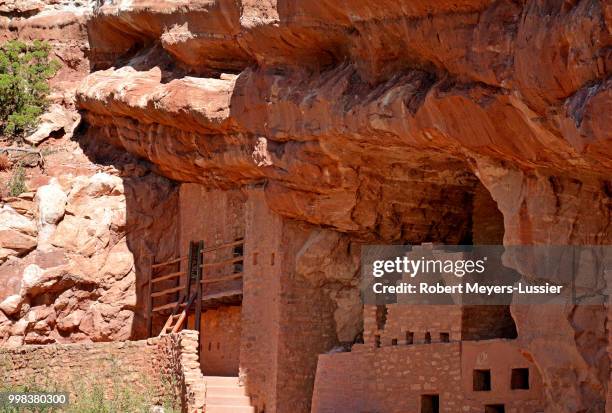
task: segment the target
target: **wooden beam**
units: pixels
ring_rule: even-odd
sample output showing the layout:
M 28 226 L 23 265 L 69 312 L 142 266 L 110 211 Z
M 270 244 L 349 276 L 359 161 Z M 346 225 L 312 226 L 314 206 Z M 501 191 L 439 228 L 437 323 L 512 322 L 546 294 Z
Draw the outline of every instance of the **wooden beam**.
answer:
M 151 266 L 148 266 L 148 285 L 147 290 L 148 294 L 147 313 L 147 337 L 152 337 L 152 326 L 153 310 L 152 312 L 153 300 L 151 295 L 152 293 L 152 286 L 153 288 L 152 280 L 152 276 L 153 270 Z
M 179 272 L 175 272 L 158 277 L 152 279 L 152 283 L 160 282 L 161 281 L 171 279 L 181 275 L 185 272 L 181 271 L 177 271 Z
M 178 258 L 172 259 L 168 261 L 160 263 L 153 264 L 151 268 L 156 269 L 167 265 L 174 264 L 183 260 L 185 260 L 185 257 L 180 257 Z
M 173 302 L 161 306 L 155 307 L 154 307 L 152 311 L 155 312 L 173 308 L 180 304 L 178 303 L 180 302 Z
M 201 334 L 201 322 L 202 304 L 201 300 L 202 294 L 202 283 L 203 267 L 204 255 L 202 252 L 204 249 L 204 241 L 202 240 L 198 242 L 197 265 L 197 276 L 195 281 L 196 283 L 196 294 L 195 317 L 194 323 L 195 325 L 195 330 L 198 331 L 198 349 L 201 342 L 199 342 Z M 199 350 L 198 353 L 199 356 Z
M 172 293 L 182 290 L 185 287 L 181 285 L 176 287 L 175 287 L 159 291 L 160 292 L 155 292 L 151 294 L 151 297 L 156 298 L 154 297 L 158 297 Z

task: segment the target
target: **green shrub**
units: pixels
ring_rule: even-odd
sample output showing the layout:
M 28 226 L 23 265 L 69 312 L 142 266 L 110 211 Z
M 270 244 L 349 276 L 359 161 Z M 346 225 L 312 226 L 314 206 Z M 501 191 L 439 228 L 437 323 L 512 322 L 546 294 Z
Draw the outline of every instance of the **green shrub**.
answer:
M 30 129 L 36 125 L 38 118 L 44 111 L 48 105 L 47 98 L 50 89 L 47 81 L 59 70 L 59 63 L 49 58 L 50 47 L 48 43 L 36 40 L 30 44 L 17 40 L 12 40 L 0 46 L 0 126 L 5 134 L 14 138 L 20 138 Z

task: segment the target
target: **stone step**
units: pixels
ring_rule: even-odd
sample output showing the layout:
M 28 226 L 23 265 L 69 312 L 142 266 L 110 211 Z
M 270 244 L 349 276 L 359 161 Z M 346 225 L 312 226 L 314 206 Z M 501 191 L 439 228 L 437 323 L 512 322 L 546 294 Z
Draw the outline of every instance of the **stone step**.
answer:
M 255 413 L 254 407 L 248 406 L 212 406 L 206 405 L 206 413 Z
M 220 397 L 246 396 L 245 388 L 237 386 L 207 386 L 206 391 L 207 397 L 215 396 Z
M 208 385 L 219 386 L 239 386 L 239 377 L 212 376 L 204 376 L 204 380 Z
M 215 406 L 250 406 L 250 398 L 246 396 L 212 396 L 207 394 L 206 401 L 206 407 Z

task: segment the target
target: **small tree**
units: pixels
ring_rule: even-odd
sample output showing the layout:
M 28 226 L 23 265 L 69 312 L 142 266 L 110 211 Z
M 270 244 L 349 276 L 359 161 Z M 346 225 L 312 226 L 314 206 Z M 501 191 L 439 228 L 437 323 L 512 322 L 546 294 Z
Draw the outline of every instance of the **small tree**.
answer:
M 59 70 L 59 63 L 54 60 L 50 60 L 49 55 L 51 48 L 48 43 L 36 40 L 30 44 L 17 40 L 12 40 L 0 46 L 0 125 L 5 134 L 15 139 L 21 137 L 37 123 L 38 118 L 44 111 L 48 105 L 47 98 L 50 89 L 47 81 Z

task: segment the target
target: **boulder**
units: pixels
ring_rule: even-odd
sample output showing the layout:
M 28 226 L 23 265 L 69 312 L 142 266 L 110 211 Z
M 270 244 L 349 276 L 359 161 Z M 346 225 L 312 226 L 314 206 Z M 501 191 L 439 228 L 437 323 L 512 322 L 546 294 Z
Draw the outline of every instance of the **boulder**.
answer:
M 22 301 L 22 296 L 15 294 L 8 297 L 1 302 L 0 303 L 0 309 L 3 313 L 7 315 L 12 316 L 18 313 L 20 309 Z
M 20 214 L 15 209 L 5 204 L 0 210 L 0 229 L 11 229 L 22 233 L 31 237 L 36 237 L 37 233 L 37 228 L 35 223 L 30 219 Z
M 42 186 L 36 191 L 35 202 L 37 203 L 40 222 L 43 224 L 57 224 L 64 216 L 67 199 L 67 196 L 57 182 L 57 180 L 53 180 L 47 185 Z
M 35 286 L 39 284 L 43 278 L 43 271 L 38 265 L 34 264 L 29 264 L 24 270 L 22 275 L 21 294 L 23 297 Z
M 36 193 L 35 200 L 38 209 L 39 241 L 38 250 L 47 251 L 53 249 L 49 241 L 56 228 L 56 224 L 63 218 L 66 206 L 67 196 L 54 178 L 50 183 L 39 188 Z
M 0 247 L 4 250 L 11 250 L 15 251 L 15 254 L 22 254 L 33 250 L 37 245 L 37 239 L 27 235 L 14 229 L 0 228 Z
M 110 240 L 110 226 L 112 219 L 112 213 L 107 209 L 99 222 L 94 220 L 73 216 L 66 216 L 64 220 L 60 223 L 50 239 L 51 244 L 64 249 L 86 256 L 90 256 L 97 252 L 102 251 L 108 244 Z
M 25 138 L 25 141 L 33 145 L 37 145 L 50 137 L 62 137 L 71 138 L 75 129 L 78 125 L 80 121 L 80 116 L 77 111 L 70 110 L 59 104 L 53 104 L 40 118 L 39 126 L 35 132 Z

